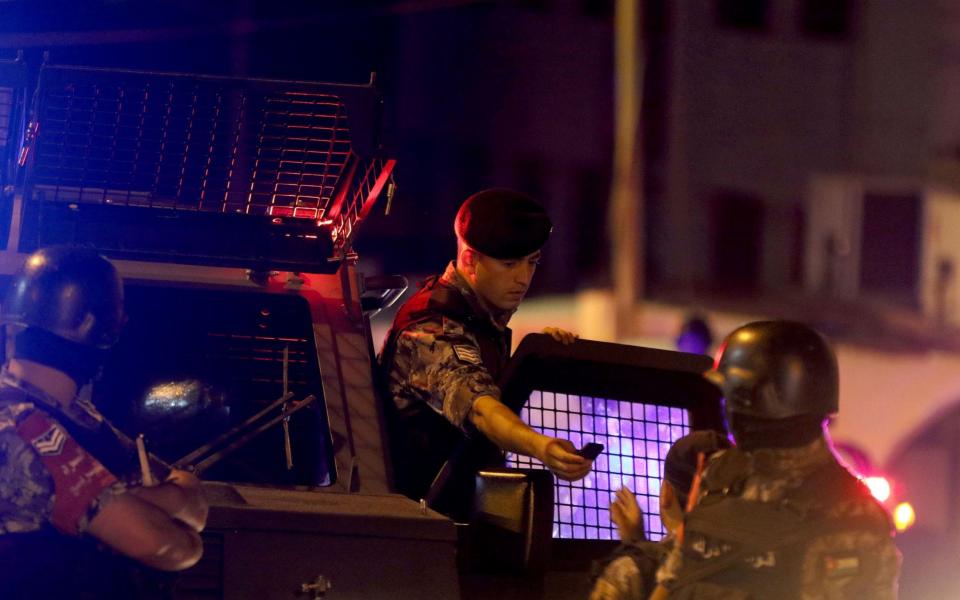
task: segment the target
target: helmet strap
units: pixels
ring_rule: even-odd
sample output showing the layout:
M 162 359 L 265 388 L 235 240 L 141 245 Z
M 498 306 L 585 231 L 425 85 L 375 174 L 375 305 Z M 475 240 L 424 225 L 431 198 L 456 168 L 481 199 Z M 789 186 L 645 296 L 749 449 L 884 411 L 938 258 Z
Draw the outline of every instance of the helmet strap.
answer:
M 821 415 L 800 415 L 779 419 L 765 419 L 738 413 L 730 413 L 728 417 L 730 428 L 739 449 L 750 451 L 766 448 L 789 448 L 805 446 L 823 434 L 823 425 L 825 417 Z
M 69 376 L 77 385 L 78 389 L 95 378 L 104 362 L 106 353 L 102 350 L 72 342 L 47 331 L 34 327 L 28 327 L 17 334 L 14 340 L 14 356 L 20 359 L 32 361 L 58 370 Z

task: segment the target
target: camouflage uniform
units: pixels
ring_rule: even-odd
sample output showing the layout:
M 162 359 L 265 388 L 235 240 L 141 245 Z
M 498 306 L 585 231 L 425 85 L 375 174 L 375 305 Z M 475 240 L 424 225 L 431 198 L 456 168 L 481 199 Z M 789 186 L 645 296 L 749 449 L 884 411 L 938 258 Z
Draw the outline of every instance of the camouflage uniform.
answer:
M 396 333 L 396 345 L 388 372 L 389 391 L 398 410 L 402 411 L 419 402 L 425 403 L 455 426 L 462 428 L 474 400 L 482 394 L 499 398 L 500 391 L 490 371 L 483 363 L 480 344 L 470 325 L 437 311 Z M 450 263 L 438 282 L 440 286 L 452 287 L 462 296 L 477 315 L 485 319 L 504 334 L 505 342 L 509 339 L 509 329 L 505 326 L 514 311 L 495 311 L 482 302 Z M 501 350 L 505 360 L 510 350 L 506 342 Z
M 900 556 L 892 538 L 889 516 L 858 481 L 838 464 L 825 439 L 821 438 L 802 448 L 720 452 L 712 458 L 703 476 L 704 489 L 697 507 L 686 517 L 684 545 L 672 551 L 658 573 L 658 580 L 671 590 L 670 598 L 797 598 L 801 600 L 896 599 Z M 768 535 L 767 550 L 754 540 Z M 726 535 L 703 535 L 702 531 L 725 531 Z
M 647 600 L 656 584 L 655 576 L 658 566 L 673 546 L 673 537 L 668 537 L 658 542 L 643 541 L 622 543 L 606 563 L 595 581 L 589 600 Z
M 123 491 L 126 487 L 96 459 L 79 446 L 58 421 L 42 409 L 47 406 L 56 407 L 55 401 L 23 382 L 17 382 L 5 372 L 0 377 L 0 384 L 5 392 L 13 388 L 14 393 L 0 393 L 0 515 L 0 534 L 36 531 L 49 522 L 66 535 L 78 535 L 84 533 L 101 506 L 114 495 Z M 62 413 L 73 419 L 73 425 L 93 430 L 99 427 L 104 420 L 92 406 L 75 401 Z M 70 483 L 73 496 L 69 501 L 73 504 L 89 501 L 85 506 L 65 506 L 58 512 L 62 505 L 56 501 L 57 483 Z M 58 467 L 61 473 L 50 473 Z
M 120 580 L 128 576 L 123 570 L 125 566 L 97 549 L 96 541 L 83 535 L 100 509 L 116 495 L 124 492 L 127 486 L 80 444 L 70 432 L 102 430 L 104 421 L 92 406 L 76 401 L 64 410 L 43 392 L 3 371 L 0 375 L 0 564 L 0 576 L 3 580 L 5 598 L 58 596 L 78 598 L 99 597 L 123 588 Z
M 511 332 L 506 325 L 513 312 L 493 309 L 478 297 L 450 263 L 443 275 L 429 280 L 398 312 L 381 354 L 380 360 L 386 394 L 393 400 L 389 404 L 392 451 L 399 491 L 413 498 L 421 498 L 444 463 L 466 437 L 479 437 L 467 418 L 476 398 L 485 395 L 500 399 L 500 391 L 496 379 L 509 358 Z M 481 453 L 488 458 L 494 453 L 489 446 Z

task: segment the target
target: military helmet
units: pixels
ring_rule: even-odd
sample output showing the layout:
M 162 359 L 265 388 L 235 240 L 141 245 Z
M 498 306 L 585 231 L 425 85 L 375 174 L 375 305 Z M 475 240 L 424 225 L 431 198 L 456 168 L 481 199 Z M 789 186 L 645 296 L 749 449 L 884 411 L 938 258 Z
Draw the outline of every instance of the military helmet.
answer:
M 726 338 L 717 355 L 713 369 L 705 373 L 705 377 L 719 387 L 724 394 L 727 412 L 767 419 L 781 419 L 802 415 L 826 416 L 838 412 L 838 368 L 834 353 L 822 336 L 805 324 L 788 321 L 763 321 L 750 323 L 735 330 Z
M 89 247 L 54 246 L 38 250 L 30 255 L 12 282 L 0 311 L 0 319 L 5 324 L 13 324 L 45 330 L 67 340 L 83 345 L 103 349 L 111 347 L 118 339 L 125 320 L 123 304 L 123 285 L 116 268 L 105 258 Z

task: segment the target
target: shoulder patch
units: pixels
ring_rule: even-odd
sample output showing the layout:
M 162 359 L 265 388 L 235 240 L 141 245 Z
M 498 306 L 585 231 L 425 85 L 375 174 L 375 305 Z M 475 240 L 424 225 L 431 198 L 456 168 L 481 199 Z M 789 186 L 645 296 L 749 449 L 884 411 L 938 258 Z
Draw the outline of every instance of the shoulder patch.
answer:
M 117 482 L 116 477 L 80 446 L 58 422 L 40 412 L 33 412 L 17 426 L 16 433 L 36 450 L 44 467 L 53 479 L 54 487 L 54 501 L 50 522 L 60 531 L 68 535 L 78 535 L 94 509 L 100 493 Z
M 482 361 L 479 350 L 475 347 L 467 345 L 454 345 L 453 348 L 455 354 L 461 362 L 472 364 L 481 365 Z
M 54 423 L 45 431 L 29 441 L 41 456 L 56 456 L 62 453 L 66 439 L 66 434 L 58 424 Z
M 859 573 L 860 567 L 859 557 L 855 554 L 839 554 L 841 555 L 827 556 L 824 560 L 824 570 L 825 576 L 829 579 L 851 577 L 855 576 Z

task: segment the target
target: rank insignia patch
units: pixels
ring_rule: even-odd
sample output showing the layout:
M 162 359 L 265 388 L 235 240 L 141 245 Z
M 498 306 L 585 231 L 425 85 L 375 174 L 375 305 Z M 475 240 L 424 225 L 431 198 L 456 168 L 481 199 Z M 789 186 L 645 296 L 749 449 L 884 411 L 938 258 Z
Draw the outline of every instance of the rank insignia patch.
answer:
M 32 444 L 41 456 L 54 456 L 59 455 L 62 451 L 66 440 L 66 436 L 63 430 L 57 425 L 53 425 L 44 433 L 32 440 Z
M 454 345 L 453 349 L 458 359 L 462 362 L 479 365 L 483 363 L 478 349 L 474 347 L 466 345 Z

